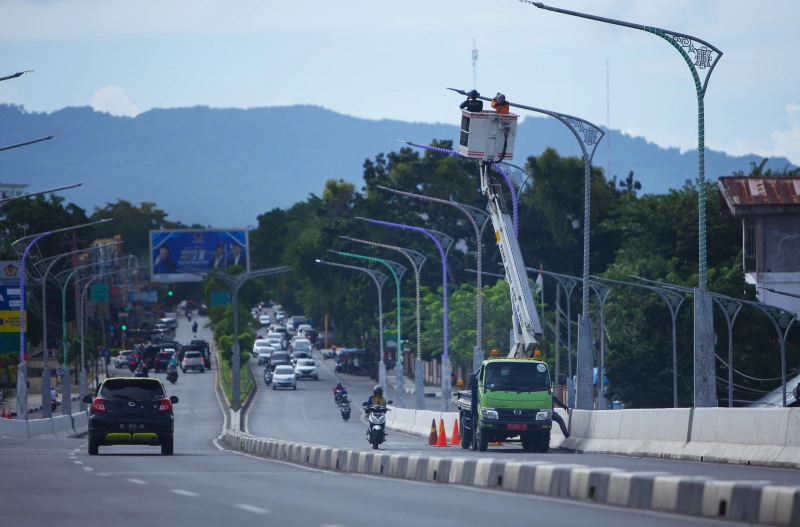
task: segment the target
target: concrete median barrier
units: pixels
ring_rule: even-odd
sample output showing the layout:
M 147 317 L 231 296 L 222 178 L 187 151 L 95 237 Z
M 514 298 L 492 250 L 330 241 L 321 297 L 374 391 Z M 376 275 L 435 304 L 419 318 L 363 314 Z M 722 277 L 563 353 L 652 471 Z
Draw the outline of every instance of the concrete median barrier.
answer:
M 775 486 L 765 482 L 741 482 L 719 481 L 699 477 L 677 476 L 660 472 L 631 472 L 610 468 L 598 468 L 540 461 L 532 462 L 508 461 L 489 458 L 465 458 L 346 449 L 280 441 L 250 436 L 239 431 L 227 430 L 223 441 L 234 450 L 251 450 L 255 455 L 331 471 L 496 489 L 517 493 L 541 495 L 630 508 L 763 524 L 800 526 L 800 487 Z M 614 426 L 609 420 L 600 426 Z

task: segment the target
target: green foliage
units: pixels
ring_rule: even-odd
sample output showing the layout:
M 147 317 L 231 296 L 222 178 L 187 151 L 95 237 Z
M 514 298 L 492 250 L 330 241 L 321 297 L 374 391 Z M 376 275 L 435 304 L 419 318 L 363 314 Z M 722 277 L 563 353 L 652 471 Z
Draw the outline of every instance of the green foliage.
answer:
M 110 238 L 117 234 L 121 235 L 125 252 L 141 256 L 149 255 L 149 230 L 183 228 L 184 224 L 167 220 L 168 213 L 158 208 L 154 202 L 142 202 L 138 207 L 127 200 L 119 199 L 114 203 L 107 203 L 105 207 L 96 207 L 90 221 L 97 221 L 101 219 L 111 218 L 115 220 L 95 227 L 98 237 Z

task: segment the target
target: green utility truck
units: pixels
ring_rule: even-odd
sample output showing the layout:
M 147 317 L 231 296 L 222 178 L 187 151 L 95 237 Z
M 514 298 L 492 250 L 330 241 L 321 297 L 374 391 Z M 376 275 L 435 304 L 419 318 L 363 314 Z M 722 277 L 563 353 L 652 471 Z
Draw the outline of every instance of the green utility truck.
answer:
M 459 391 L 457 397 L 462 448 L 486 451 L 490 442 L 520 442 L 525 450 L 548 452 L 552 424 L 553 404 L 549 372 L 546 364 L 537 357 L 531 358 L 490 358 L 482 362 L 478 372 L 470 375 L 471 390 Z

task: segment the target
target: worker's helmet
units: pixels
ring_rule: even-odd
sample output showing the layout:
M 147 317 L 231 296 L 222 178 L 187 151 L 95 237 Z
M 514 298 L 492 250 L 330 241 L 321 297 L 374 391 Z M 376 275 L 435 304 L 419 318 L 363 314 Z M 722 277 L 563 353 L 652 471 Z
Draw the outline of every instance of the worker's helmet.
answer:
M 497 99 L 505 99 L 505 95 L 501 93 L 498 92 L 496 96 Z
M 476 97 L 480 96 L 480 93 L 476 90 L 472 89 L 467 95 L 470 97 Z
M 380 385 L 376 385 L 373 389 L 373 394 L 376 395 L 382 395 L 383 391 L 382 387 Z

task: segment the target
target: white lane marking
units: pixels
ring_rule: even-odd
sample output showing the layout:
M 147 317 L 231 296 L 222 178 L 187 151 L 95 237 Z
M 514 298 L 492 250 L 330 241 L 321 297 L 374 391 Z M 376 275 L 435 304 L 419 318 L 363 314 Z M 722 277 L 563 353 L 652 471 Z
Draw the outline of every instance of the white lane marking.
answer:
M 200 494 L 193 492 L 180 489 L 171 489 L 173 493 L 189 497 L 196 497 Z
M 73 462 L 76 464 L 81 465 L 84 463 L 81 461 L 74 460 Z
M 135 484 L 146 484 L 147 482 L 142 480 L 130 478 L 126 480 L 128 481 Z
M 337 524 L 324 524 L 320 527 L 344 527 L 344 526 Z
M 89 467 L 82 467 L 84 470 L 89 471 L 93 471 L 93 468 Z
M 268 514 L 271 512 L 267 509 L 261 508 L 256 506 L 245 504 L 235 504 L 234 507 L 248 512 L 259 514 Z

